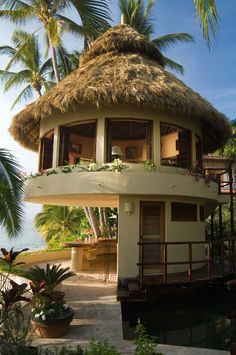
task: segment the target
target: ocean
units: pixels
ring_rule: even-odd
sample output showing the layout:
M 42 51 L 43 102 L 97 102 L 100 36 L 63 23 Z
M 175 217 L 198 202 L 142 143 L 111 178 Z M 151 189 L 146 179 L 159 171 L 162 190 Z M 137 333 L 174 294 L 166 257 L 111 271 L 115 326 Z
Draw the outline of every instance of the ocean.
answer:
M 29 203 L 24 203 L 24 217 L 23 228 L 21 234 L 17 237 L 9 240 L 7 234 L 3 228 L 0 228 L 0 248 L 6 248 L 7 250 L 14 246 L 14 251 L 20 250 L 24 248 L 29 248 L 29 250 L 37 250 L 45 248 L 45 243 L 43 239 L 41 234 L 36 231 L 34 227 L 34 219 L 35 215 L 41 211 L 42 207 L 43 206 Z

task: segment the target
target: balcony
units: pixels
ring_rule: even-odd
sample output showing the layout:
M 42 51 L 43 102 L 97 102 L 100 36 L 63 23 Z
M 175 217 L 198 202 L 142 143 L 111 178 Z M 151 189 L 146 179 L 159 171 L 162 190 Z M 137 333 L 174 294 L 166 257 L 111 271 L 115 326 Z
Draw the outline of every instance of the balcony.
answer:
M 166 170 L 163 167 L 155 171 L 147 171 L 142 164 L 125 164 L 121 162 L 117 166 L 113 163 L 103 166 L 97 166 L 93 163 L 86 166 L 65 166 L 57 169 L 45 171 L 42 176 L 37 176 L 32 177 L 26 181 L 26 193 L 25 200 L 31 202 L 48 204 L 88 206 L 107 206 L 118 207 L 118 195 L 131 195 L 174 196 L 180 196 L 190 198 L 201 198 L 205 200 L 211 200 L 215 203 L 218 198 L 218 186 L 215 182 L 205 183 L 204 179 L 196 179 L 192 176 L 190 176 L 182 169 L 182 173 Z

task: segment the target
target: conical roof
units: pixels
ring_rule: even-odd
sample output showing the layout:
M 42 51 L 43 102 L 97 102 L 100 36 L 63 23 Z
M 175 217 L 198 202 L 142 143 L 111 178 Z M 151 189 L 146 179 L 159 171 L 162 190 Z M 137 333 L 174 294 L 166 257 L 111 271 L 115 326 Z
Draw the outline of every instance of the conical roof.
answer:
M 206 100 L 187 86 L 174 75 L 166 71 L 163 66 L 163 61 L 160 53 L 152 43 L 129 26 L 121 25 L 110 29 L 96 40 L 88 51 L 81 56 L 80 68 L 76 70 L 48 92 L 15 116 L 10 129 L 11 134 L 19 143 L 29 149 L 36 151 L 38 147 L 40 119 L 49 119 L 54 112 L 67 112 L 71 110 L 78 111 L 81 105 L 92 104 L 99 108 L 106 106 L 112 106 L 114 111 L 114 105 L 127 103 L 152 109 L 156 112 L 161 114 L 165 113 L 184 116 L 202 121 L 204 153 L 212 152 L 226 143 L 231 133 L 231 128 L 225 116 L 219 112 Z

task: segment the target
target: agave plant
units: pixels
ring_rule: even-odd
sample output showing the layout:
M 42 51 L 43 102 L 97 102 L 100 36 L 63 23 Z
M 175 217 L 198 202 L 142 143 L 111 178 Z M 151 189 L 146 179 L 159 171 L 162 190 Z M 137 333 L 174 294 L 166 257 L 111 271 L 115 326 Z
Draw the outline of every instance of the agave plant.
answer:
M 69 267 L 65 268 L 61 268 L 61 264 L 57 265 L 53 265 L 47 264 L 45 269 L 38 266 L 31 267 L 26 273 L 26 278 L 27 278 L 31 281 L 30 284 L 33 293 L 41 292 L 39 291 L 41 290 L 45 292 L 49 295 L 51 295 L 57 285 L 61 283 L 61 282 L 74 275 L 74 273 L 70 271 Z

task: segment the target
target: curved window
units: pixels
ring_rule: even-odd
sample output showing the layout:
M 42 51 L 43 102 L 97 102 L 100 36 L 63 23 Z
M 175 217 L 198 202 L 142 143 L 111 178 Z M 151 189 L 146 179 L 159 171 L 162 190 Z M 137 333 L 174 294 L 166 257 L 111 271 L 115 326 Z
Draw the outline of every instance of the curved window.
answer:
M 95 161 L 96 153 L 96 120 L 92 121 L 86 121 L 78 123 L 60 127 L 60 145 L 59 166 L 71 164 L 76 164 L 80 162 L 85 162 Z
M 125 119 L 107 119 L 107 161 L 110 162 L 116 158 L 120 158 L 124 161 L 136 163 L 141 162 L 152 159 L 152 121 L 145 120 Z
M 39 169 L 42 170 L 48 169 L 52 168 L 53 152 L 53 151 L 54 131 L 49 131 L 42 139 L 41 137 L 40 152 L 40 160 Z
M 165 123 L 161 123 L 160 127 L 161 137 L 161 165 L 175 166 L 185 168 L 191 168 L 191 162 L 191 131 L 187 129 L 169 124 Z

